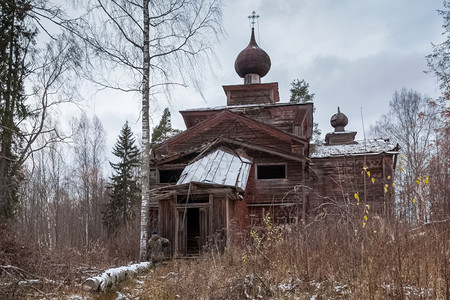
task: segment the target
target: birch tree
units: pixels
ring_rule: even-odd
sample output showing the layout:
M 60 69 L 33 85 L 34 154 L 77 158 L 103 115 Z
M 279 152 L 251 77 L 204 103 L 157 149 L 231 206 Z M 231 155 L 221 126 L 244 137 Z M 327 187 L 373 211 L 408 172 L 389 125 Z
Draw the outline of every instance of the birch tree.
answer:
M 60 141 L 63 137 L 48 121 L 48 117 L 58 104 L 72 101 L 74 88 L 70 85 L 74 82 L 70 75 L 78 64 L 81 53 L 71 39 L 63 35 L 57 37 L 52 35 L 52 40 L 39 48 L 35 41 L 40 29 L 45 32 L 38 16 L 60 16 L 62 11 L 47 5 L 49 1 L 43 0 L 6 0 L 0 2 L 0 157 L 0 222 L 10 221 L 15 219 L 19 197 L 18 190 L 24 177 L 23 166 L 33 153 L 54 142 Z M 38 137 L 46 136 L 45 140 L 38 143 Z M 32 87 L 31 91 L 25 88 Z M 64 95 L 63 91 L 70 92 Z
M 90 247 L 91 241 L 100 238 L 102 226 L 100 207 L 105 204 L 106 188 L 106 181 L 102 173 L 102 165 L 105 160 L 104 154 L 105 140 L 105 135 L 104 130 L 98 118 L 94 116 L 91 121 L 84 113 L 76 124 L 74 155 L 76 168 L 74 172 L 77 180 L 77 192 L 79 204 L 79 210 L 82 216 L 84 232 L 84 245 Z
M 392 139 L 392 141 L 399 144 L 401 153 L 397 166 L 396 179 L 396 186 L 400 203 L 398 212 L 405 218 L 411 221 L 417 221 L 423 223 L 429 220 L 429 199 L 427 196 L 427 190 L 423 188 L 423 182 L 430 174 L 430 160 L 435 150 L 431 145 L 435 141 L 436 135 L 435 129 L 439 127 L 438 111 L 436 106 L 429 105 L 431 100 L 429 97 L 423 96 L 416 91 L 403 89 L 400 92 L 396 91 L 389 105 L 390 109 L 388 114 L 384 115 L 375 125 L 371 127 L 371 135 L 376 138 L 383 137 Z
M 197 88 L 201 87 L 202 68 L 211 56 L 213 40 L 221 33 L 221 0 L 183 0 L 161 1 L 139 0 L 93 0 L 88 2 L 87 13 L 77 21 L 78 27 L 71 27 L 92 51 L 85 75 L 100 86 L 126 92 L 133 92 L 141 94 L 142 142 L 141 166 L 142 178 L 141 222 L 140 245 L 140 257 L 143 261 L 146 256 L 146 246 L 148 235 L 150 152 L 150 100 L 154 101 L 158 95 L 167 95 L 174 85 L 186 85 L 190 82 Z

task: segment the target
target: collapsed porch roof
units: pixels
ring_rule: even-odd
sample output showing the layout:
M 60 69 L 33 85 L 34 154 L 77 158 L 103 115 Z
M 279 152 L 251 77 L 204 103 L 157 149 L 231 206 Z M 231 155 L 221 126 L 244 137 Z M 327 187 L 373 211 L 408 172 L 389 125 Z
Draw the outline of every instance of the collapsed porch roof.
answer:
M 240 192 L 246 191 L 245 190 L 252 162 L 247 158 L 240 156 L 236 153 L 233 154 L 220 148 L 202 157 L 200 157 L 185 167 L 176 185 L 183 185 L 189 183 L 198 183 L 216 185 L 234 187 Z

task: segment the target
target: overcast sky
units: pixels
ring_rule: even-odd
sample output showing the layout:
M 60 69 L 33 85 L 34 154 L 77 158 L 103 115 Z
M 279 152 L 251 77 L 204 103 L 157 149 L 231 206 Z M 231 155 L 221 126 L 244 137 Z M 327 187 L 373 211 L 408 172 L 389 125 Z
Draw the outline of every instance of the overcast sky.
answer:
M 260 17 L 255 29 L 257 42 L 270 56 L 272 63 L 270 72 L 262 79 L 262 83 L 279 82 L 280 102 L 289 102 L 290 84 L 294 79 L 305 79 L 310 85 L 310 92 L 315 93 L 314 104 L 316 108 L 314 119 L 322 130 L 322 138 L 333 129 L 328 121 L 339 107 L 349 120 L 346 130 L 358 132 L 356 139 L 363 139 L 361 112 L 362 107 L 366 132 L 372 124 L 388 111 L 388 104 L 394 92 L 404 87 L 436 98 L 439 94 L 438 85 L 433 77 L 424 73 L 427 68 L 425 56 L 432 51 L 431 43 L 440 43 L 443 39 L 442 17 L 436 11 L 443 8 L 441 0 L 305 0 L 299 1 L 248 0 L 244 1 L 224 1 L 223 19 L 226 36 L 215 47 L 218 61 L 211 64 L 215 75 L 205 75 L 204 88 L 205 101 L 193 88 L 178 89 L 174 94 L 170 108 L 173 128 L 185 129 L 179 110 L 227 105 L 222 85 L 242 84 L 243 80 L 235 73 L 234 62 L 239 52 L 247 46 L 251 35 L 248 17 L 254 9 Z M 139 119 L 140 95 L 118 95 L 113 92 L 99 93 L 95 98 L 89 99 L 90 111 L 95 112 L 102 122 L 107 133 L 107 152 L 108 156 L 124 122 L 128 119 L 136 135 L 140 137 L 141 120 Z M 159 123 L 159 115 L 152 114 L 154 125 Z M 159 106 L 160 111 L 169 104 L 162 102 Z

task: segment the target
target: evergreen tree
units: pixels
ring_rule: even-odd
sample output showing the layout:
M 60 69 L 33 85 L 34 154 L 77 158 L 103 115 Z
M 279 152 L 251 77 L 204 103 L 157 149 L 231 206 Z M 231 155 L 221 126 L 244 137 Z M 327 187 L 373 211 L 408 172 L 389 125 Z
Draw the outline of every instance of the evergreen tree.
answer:
M 314 98 L 315 94 L 314 93 L 310 94 L 309 91 L 309 84 L 304 80 L 298 81 L 300 80 L 296 79 L 291 83 L 292 88 L 290 89 L 291 95 L 290 99 L 290 103 L 301 103 L 312 102 Z
M 109 234 L 115 234 L 121 226 L 128 226 L 129 222 L 134 220 L 138 211 L 137 206 L 141 197 L 140 192 L 140 187 L 137 176 L 140 163 L 140 154 L 135 142 L 132 131 L 127 121 L 121 131 L 112 153 L 119 158 L 119 163 L 109 163 L 113 169 L 113 174 L 111 178 L 110 193 L 110 201 L 105 206 L 103 213 L 103 221 L 104 225 L 107 229 Z
M 181 132 L 181 130 L 175 129 L 172 128 L 171 121 L 171 114 L 168 108 L 165 108 L 159 124 L 154 129 L 152 133 L 151 145 L 152 147 L 157 144 L 162 142 L 175 135 Z
M 289 103 L 300 103 L 313 102 L 315 94 L 309 92 L 309 84 L 304 79 L 300 80 L 296 79 L 291 83 L 292 88 L 290 89 L 291 95 Z M 320 143 L 320 139 L 321 131 L 318 127 L 318 123 L 314 122 L 313 125 L 313 138 L 316 143 Z M 315 113 L 315 107 L 314 110 Z
M 26 97 L 24 89 L 24 80 L 28 74 L 27 54 L 34 41 L 36 30 L 27 25 L 26 19 L 31 9 L 30 1 L 22 0 L 15 1 L 0 1 L 0 223 L 10 220 L 14 218 L 18 201 L 17 191 L 21 180 L 20 164 L 16 163 L 19 151 L 23 146 L 23 139 L 24 135 L 18 125 L 30 114 L 25 103 Z

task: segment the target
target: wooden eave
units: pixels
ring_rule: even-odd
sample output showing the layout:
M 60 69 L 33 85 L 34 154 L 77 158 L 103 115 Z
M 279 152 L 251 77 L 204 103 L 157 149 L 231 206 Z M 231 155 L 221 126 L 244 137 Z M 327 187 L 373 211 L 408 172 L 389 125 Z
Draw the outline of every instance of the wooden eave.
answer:
M 201 189 L 201 193 L 205 193 L 218 194 L 216 193 L 234 195 L 231 198 L 235 200 L 238 199 L 237 194 L 238 192 L 236 188 L 228 186 L 216 184 L 208 184 L 193 182 L 180 185 L 172 185 L 166 186 L 155 191 L 150 191 L 152 201 L 158 201 L 170 198 L 172 196 L 179 194 L 185 194 L 189 193 L 194 194 L 199 193 L 197 189 Z M 195 192 L 190 191 L 192 187 L 197 187 Z
M 206 130 L 213 125 L 216 124 L 225 119 L 234 119 L 242 122 L 253 128 L 262 130 L 275 137 L 289 142 L 294 141 L 307 145 L 309 142 L 308 140 L 289 133 L 283 131 L 271 125 L 266 124 L 238 114 L 232 112 L 228 110 L 224 110 L 203 122 L 196 125 L 192 127 L 172 138 L 165 141 L 160 145 L 167 144 L 170 146 L 178 142 L 189 138 L 189 136 L 198 134 Z
M 187 129 L 205 121 L 210 118 L 226 110 L 236 113 L 240 115 L 245 114 L 245 111 L 259 109 L 273 111 L 277 112 L 277 111 L 289 109 L 294 106 L 296 109 L 295 117 L 291 120 L 292 124 L 299 125 L 305 121 L 310 121 L 312 125 L 313 103 L 280 103 L 276 104 L 262 104 L 240 105 L 226 106 L 203 109 L 192 109 L 180 111 Z
M 263 146 L 253 145 L 255 144 L 246 143 L 245 141 L 235 140 L 230 139 L 221 137 L 221 140 L 227 143 L 238 145 L 249 149 L 256 150 L 262 152 L 268 153 L 273 155 L 278 156 L 295 161 L 303 162 L 305 161 L 309 161 L 309 158 L 302 156 L 294 155 L 280 151 L 279 150 Z
M 218 138 L 212 141 L 206 143 L 194 148 L 189 149 L 188 151 L 184 151 L 176 153 L 160 158 L 156 158 L 156 165 L 162 165 L 181 158 L 190 154 L 197 153 L 205 152 L 209 149 L 217 146 L 224 143 L 229 144 L 235 145 L 246 148 L 262 152 L 281 157 L 291 160 L 301 162 L 310 161 L 309 157 L 294 155 L 290 153 L 286 153 L 269 147 L 255 145 L 241 140 L 222 137 L 218 137 Z

